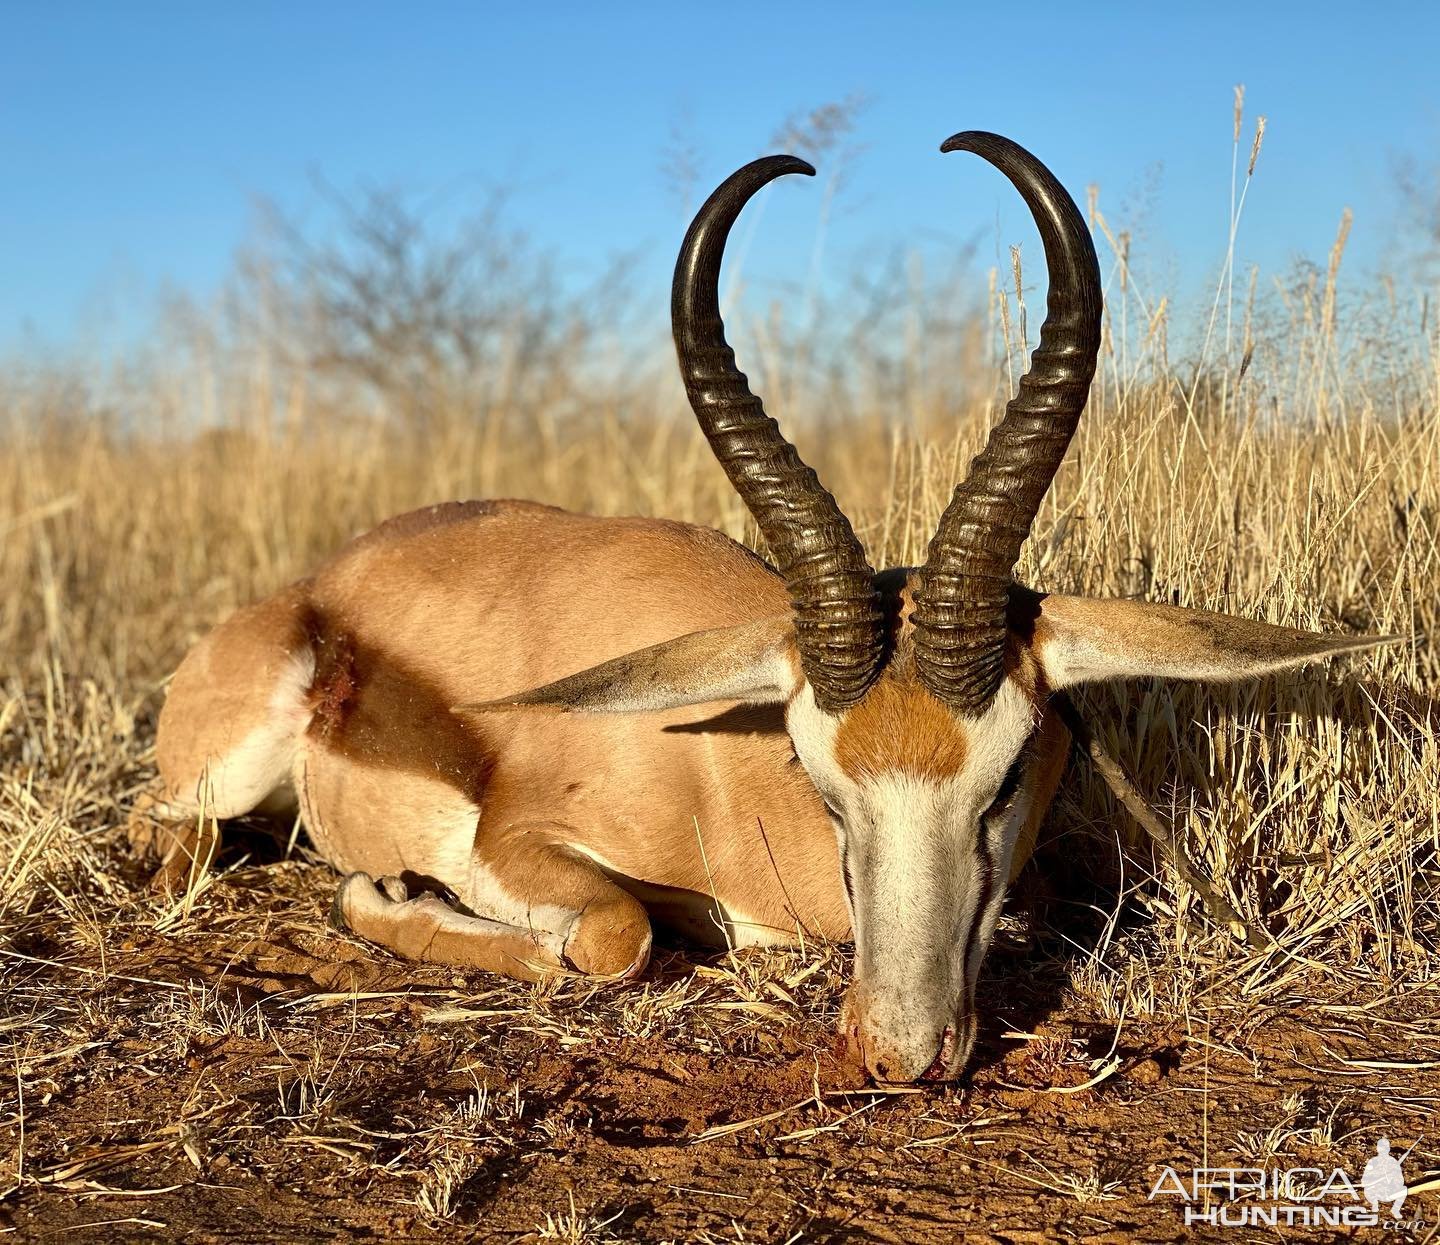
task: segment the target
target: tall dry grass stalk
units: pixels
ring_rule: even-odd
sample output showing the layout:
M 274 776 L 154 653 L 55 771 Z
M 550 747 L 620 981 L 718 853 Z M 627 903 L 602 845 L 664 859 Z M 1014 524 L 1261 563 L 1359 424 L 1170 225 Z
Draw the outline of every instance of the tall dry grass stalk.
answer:
M 201 317 L 178 356 L 100 381 L 92 373 L 0 377 L 0 920 L 66 895 L 99 937 L 119 884 L 96 849 L 145 773 L 162 681 L 194 638 L 235 608 L 306 572 L 347 538 L 387 515 L 442 499 L 481 495 L 527 497 L 596 512 L 667 515 L 754 538 L 745 514 L 686 414 L 678 384 L 659 366 L 623 383 L 600 383 L 604 331 L 558 334 L 539 355 L 499 349 L 482 392 L 436 382 L 420 428 L 393 394 L 333 372 L 262 335 L 231 334 Z M 1310 628 L 1434 634 L 1440 590 L 1440 354 L 1402 299 L 1358 299 L 1349 328 L 1335 290 L 1348 215 L 1329 263 L 1257 299 L 1253 275 L 1244 307 L 1243 361 L 1231 360 L 1228 296 L 1223 360 L 1208 359 L 1212 312 L 1198 366 L 1171 363 L 1168 300 L 1147 291 L 1092 195 L 1108 286 L 1105 347 L 1091 404 L 1017 573 L 1045 590 L 1151 598 Z M 1086 692 L 1090 717 L 1242 913 L 1280 935 L 1279 950 L 1263 960 L 1240 959 L 1254 989 L 1286 981 L 1300 966 L 1412 982 L 1433 972 L 1440 835 L 1440 675 L 1433 647 L 1419 642 L 1339 667 L 1216 690 L 1141 682 Z M 953 323 L 931 314 L 942 298 L 913 305 L 900 359 L 853 351 L 843 367 L 795 375 L 785 361 L 822 353 L 793 351 L 774 322 L 750 325 L 747 350 L 773 405 L 853 518 L 877 565 L 913 563 L 1024 358 L 1028 330 L 1019 254 L 1010 280 L 991 278 L 990 322 Z M 1126 831 L 1101 784 L 1075 767 L 1054 818 L 1084 852 Z M 1185 897 L 1162 878 L 1141 885 L 1171 959 L 1246 953 L 1193 938 Z M 1201 977 L 1178 972 L 1156 989 L 1190 990 Z

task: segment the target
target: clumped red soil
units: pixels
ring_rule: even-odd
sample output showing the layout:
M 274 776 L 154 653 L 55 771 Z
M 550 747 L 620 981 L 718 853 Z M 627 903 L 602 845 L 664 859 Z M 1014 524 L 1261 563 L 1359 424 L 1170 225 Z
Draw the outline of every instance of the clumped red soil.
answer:
M 16 1055 L 0 1142 L 20 1161 L 16 1185 L 0 1201 L 0 1227 L 21 1239 L 231 1241 L 419 1240 L 927 1241 L 1178 1240 L 1191 1237 L 1175 1199 L 1146 1200 L 1164 1166 L 1313 1166 L 1359 1172 L 1380 1134 L 1402 1150 L 1421 1138 L 1406 1174 L 1434 1166 L 1433 1111 L 1440 1098 L 1440 1036 L 1417 996 L 1356 1009 L 1346 1000 L 1255 1008 L 1219 981 L 1204 1012 L 1113 1020 L 1067 987 L 1073 964 L 1012 938 L 992 956 L 983 1003 L 989 1016 L 969 1078 L 952 1087 L 880 1093 L 840 1057 L 831 1028 L 846 968 L 842 950 L 703 957 L 679 947 L 662 951 L 646 982 L 600 989 L 579 981 L 544 990 L 402 964 L 322 926 L 327 871 L 294 860 L 224 873 L 172 924 L 129 864 L 115 864 L 112 898 L 95 897 L 90 930 L 31 928 L 7 950 L 5 1025 Z M 1440 1218 L 1440 1200 L 1418 1192 L 1408 1211 Z

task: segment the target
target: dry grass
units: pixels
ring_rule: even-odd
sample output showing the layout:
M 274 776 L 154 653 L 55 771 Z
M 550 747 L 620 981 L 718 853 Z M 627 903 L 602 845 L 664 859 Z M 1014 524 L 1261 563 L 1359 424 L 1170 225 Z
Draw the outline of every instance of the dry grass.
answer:
M 868 1180 L 795 1174 L 806 1209 L 764 1221 L 777 1238 L 842 1222 L 907 1185 L 915 1163 L 965 1153 L 970 1186 L 1094 1211 L 1147 1184 L 1097 1151 L 1056 1152 L 1049 1127 L 983 1157 L 1027 1112 L 977 1117 L 963 1099 L 838 1097 L 821 1086 L 822 1047 L 844 977 L 842 949 L 665 963 L 653 980 L 626 992 L 569 983 L 538 989 L 397 966 L 324 929 L 328 874 L 299 843 L 254 837 L 173 901 L 152 896 L 123 856 L 118 831 L 129 800 L 152 772 L 153 724 L 164 678 L 193 639 L 229 611 L 299 575 L 347 537 L 388 514 L 454 496 L 521 496 L 607 513 L 665 514 L 753 536 L 667 376 L 609 388 L 595 381 L 515 401 L 439 399 L 422 430 L 387 417 L 385 397 L 326 377 L 277 347 L 198 337 L 172 360 L 126 374 L 0 377 L 0 975 L 6 987 L 0 1096 L 0 1202 L 27 1222 L 124 1223 L 138 1236 L 172 1220 L 165 1194 L 116 1195 L 202 1180 L 304 1235 L 305 1214 L 363 1188 L 377 1200 L 370 1227 L 381 1234 L 479 1222 L 540 1155 L 579 1154 L 624 1092 L 602 1062 L 651 1059 L 667 1085 L 704 1082 L 698 1059 L 801 1071 L 785 1100 L 715 1088 L 727 1109 L 680 1119 L 670 1143 L 778 1112 L 775 1122 L 717 1133 L 770 1136 L 769 1158 L 864 1142 L 896 1164 Z M 1019 916 L 996 969 L 1050 992 L 1051 1013 L 1099 1025 L 1099 1039 L 1035 1012 L 992 1069 L 994 1095 L 1095 1085 L 1062 1100 L 1075 1113 L 1100 1093 L 1136 1034 L 1189 1042 L 1204 1087 L 1230 1062 L 1286 1081 L 1271 1118 L 1231 1120 L 1209 1099 L 1200 1118 L 1239 1153 L 1273 1156 L 1302 1144 L 1338 1152 L 1434 1106 L 1433 1076 L 1346 1066 L 1343 1051 L 1433 1062 L 1440 827 L 1440 667 L 1432 644 L 1440 603 L 1440 355 L 1413 305 L 1388 288 L 1336 308 L 1346 222 L 1329 264 L 1212 318 L 1203 368 L 1171 364 L 1166 304 L 1141 289 L 1103 215 L 1109 301 L 1107 347 L 1088 417 L 1039 519 L 1019 576 L 1049 590 L 1173 601 L 1302 627 L 1405 633 L 1417 641 L 1330 669 L 1219 690 L 1138 683 L 1087 692 L 1088 715 L 1239 911 L 1278 939 L 1263 955 L 1199 927 L 1192 898 L 1155 871 L 1093 775 L 1074 766 L 1055 814 L 1051 864 L 1128 848 L 1097 925 L 1047 941 Z M 819 413 L 778 360 L 797 357 L 762 324 L 750 344 L 789 427 L 847 508 L 878 565 L 915 561 L 1014 369 L 1024 317 L 1009 276 L 991 285 L 999 367 L 978 368 L 985 324 L 968 330 L 968 399 L 934 378 L 950 351 L 924 333 L 899 375 L 850 375 L 857 392 L 883 394 L 869 413 L 817 432 Z M 568 1196 L 504 1204 L 517 1233 L 573 1242 L 661 1232 L 646 1216 L 577 1167 Z M 751 1239 L 738 1195 L 657 1160 L 652 1170 L 685 1212 L 691 1239 Z M 1267 1016 L 1298 1007 L 1329 1044 L 1328 1073 L 1279 1077 L 1275 1049 L 1246 1044 Z M 103 1093 L 106 1077 L 128 1087 L 132 1110 Z M 610 1108 L 578 1105 L 602 1082 Z M 637 1106 L 624 1126 L 655 1139 Z

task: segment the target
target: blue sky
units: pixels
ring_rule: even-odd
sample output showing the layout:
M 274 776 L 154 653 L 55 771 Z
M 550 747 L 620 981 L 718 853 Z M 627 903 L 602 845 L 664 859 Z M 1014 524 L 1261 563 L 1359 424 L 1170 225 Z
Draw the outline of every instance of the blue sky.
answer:
M 704 191 L 740 163 L 766 151 L 785 117 L 860 91 L 867 99 L 824 248 L 827 269 L 898 244 L 933 251 L 977 245 L 977 273 L 1011 240 L 1039 254 L 1017 201 L 974 157 L 937 154 L 938 142 L 959 128 L 997 129 L 1032 147 L 1078 196 L 1097 181 L 1108 216 L 1139 231 L 1138 249 L 1155 288 L 1200 300 L 1224 248 L 1228 204 L 1232 85 L 1247 84 L 1247 130 L 1261 111 L 1270 124 L 1241 234 L 1239 256 L 1275 273 L 1299 255 L 1323 258 L 1345 205 L 1357 213 L 1347 265 L 1364 270 L 1386 261 L 1403 217 L 1392 171 L 1397 156 L 1432 166 L 1440 155 L 1440 91 L 1434 86 L 1440 3 L 969 4 L 698 4 L 46 3 L 4 0 L 0 23 L 0 351 L 80 348 L 146 325 L 162 287 L 213 291 L 251 225 L 257 195 L 325 229 L 315 174 L 344 189 L 371 182 L 413 188 L 455 214 L 507 185 L 513 218 L 589 276 L 620 252 L 638 256 L 636 290 L 663 310 L 669 269 L 684 223 L 681 202 L 662 167 L 679 128 L 695 150 Z M 808 183 L 771 196 L 747 264 L 776 282 L 804 281 L 814 244 L 821 188 Z

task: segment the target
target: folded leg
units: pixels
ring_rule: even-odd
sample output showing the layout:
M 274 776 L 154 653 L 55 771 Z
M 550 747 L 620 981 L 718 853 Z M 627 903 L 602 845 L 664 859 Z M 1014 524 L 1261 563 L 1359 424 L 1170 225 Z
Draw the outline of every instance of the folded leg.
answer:
M 606 977 L 634 978 L 647 966 L 652 930 L 644 907 L 587 859 L 546 835 L 521 832 L 508 841 L 504 853 L 476 864 L 468 885 L 457 886 L 472 909 L 467 912 L 428 890 L 413 897 L 398 877 L 384 877 L 377 884 L 365 873 L 352 873 L 340 885 L 333 911 L 335 923 L 408 959 L 493 971 L 522 980 L 538 980 L 565 970 Z
M 564 969 L 560 941 L 554 935 L 463 913 L 434 893 L 424 891 L 411 898 L 404 883 L 394 876 L 381 878 L 378 884 L 365 873 L 352 873 L 341 882 L 332 909 L 333 923 L 408 960 L 492 971 L 520 980 L 537 981 Z

